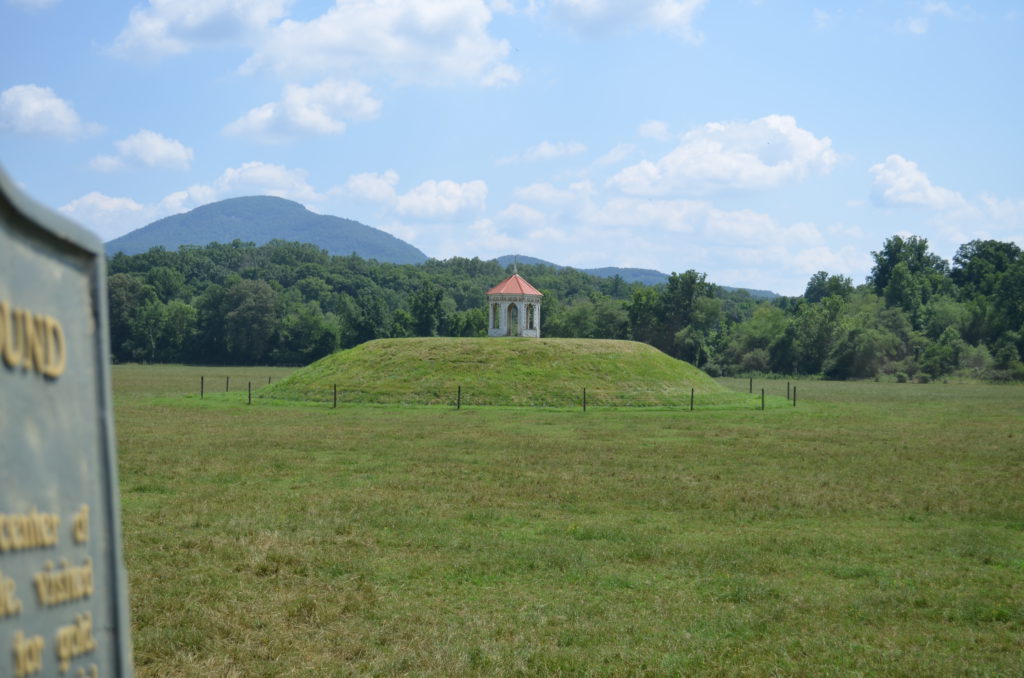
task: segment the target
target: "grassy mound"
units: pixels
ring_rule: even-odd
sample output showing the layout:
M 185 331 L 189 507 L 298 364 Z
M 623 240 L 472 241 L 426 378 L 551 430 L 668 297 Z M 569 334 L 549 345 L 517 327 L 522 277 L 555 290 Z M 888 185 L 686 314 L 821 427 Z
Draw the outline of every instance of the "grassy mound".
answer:
M 727 403 L 737 396 L 688 363 L 676 360 L 645 344 L 625 341 L 574 339 L 460 338 L 410 338 L 372 341 L 326 357 L 259 391 L 259 397 L 284 400 L 331 401 L 335 384 L 340 402 L 423 404 L 454 404 L 460 385 L 463 405 L 512 405 L 573 406 L 579 403 L 586 387 L 588 405 L 637 406 L 688 406 L 692 387 L 703 404 Z

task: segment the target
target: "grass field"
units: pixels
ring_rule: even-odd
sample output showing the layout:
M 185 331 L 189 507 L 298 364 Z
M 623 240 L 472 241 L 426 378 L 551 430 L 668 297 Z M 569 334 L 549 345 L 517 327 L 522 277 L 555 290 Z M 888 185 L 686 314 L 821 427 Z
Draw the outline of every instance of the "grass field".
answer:
M 447 338 L 434 337 L 374 340 L 328 356 L 259 392 L 261 398 L 314 402 L 333 402 L 335 386 L 339 402 L 428 405 L 455 404 L 460 387 L 462 404 L 487 405 L 570 407 L 582 401 L 582 390 L 587 388 L 588 403 L 598 406 L 686 406 L 695 392 L 703 406 L 736 407 L 743 400 L 688 363 L 673 358 L 642 342 L 583 339 L 527 339 Z
M 798 407 L 699 410 L 578 408 L 422 407 L 246 403 L 246 383 L 282 378 L 286 370 L 114 366 L 126 563 L 129 571 L 136 676 L 184 676 L 1022 676 L 1024 667 L 1024 388 L 1017 386 L 800 382 Z M 230 372 L 232 392 L 198 396 L 199 375 L 222 389 Z M 787 383 L 754 381 L 782 402 Z M 746 379 L 722 383 L 737 391 L 750 390 Z

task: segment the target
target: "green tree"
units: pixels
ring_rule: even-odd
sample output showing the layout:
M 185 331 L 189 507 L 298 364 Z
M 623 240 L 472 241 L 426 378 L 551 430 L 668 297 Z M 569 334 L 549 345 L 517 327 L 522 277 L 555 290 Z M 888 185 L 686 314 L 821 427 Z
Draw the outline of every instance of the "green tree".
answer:
M 164 321 L 160 339 L 161 347 L 158 360 L 168 362 L 180 362 L 186 359 L 192 348 L 197 329 L 197 322 L 198 314 L 194 307 L 178 299 L 174 299 L 166 304 L 164 311 Z
M 166 306 L 158 299 L 152 299 L 143 305 L 133 320 L 131 347 L 131 359 L 141 362 L 155 362 L 161 355 L 161 340 L 164 328 L 166 316 Z
M 413 295 L 411 303 L 412 328 L 415 335 L 423 337 L 437 336 L 442 319 L 442 302 L 444 297 L 442 289 L 438 286 L 431 283 L 427 283 L 420 286 L 419 290 Z
M 927 239 L 912 235 L 905 240 L 897 234 L 886 240 L 881 251 L 871 253 L 875 262 L 868 280 L 877 295 L 884 296 L 894 271 L 900 263 L 906 264 L 906 272 L 913 277 L 922 277 L 927 280 L 929 289 L 925 291 L 930 293 L 934 287 L 941 285 L 940 280 L 948 275 L 949 268 L 946 261 L 929 251 Z
M 922 370 L 933 377 L 945 375 L 955 370 L 959 365 L 960 355 L 966 345 L 961 339 L 957 330 L 953 327 L 947 327 L 936 341 L 930 343 L 923 353 L 920 364 Z
M 1015 243 L 990 240 L 973 240 L 959 247 L 953 258 L 953 266 L 950 277 L 965 296 L 973 296 L 978 294 L 991 295 L 995 290 L 1002 275 L 1024 257 L 1021 249 Z
M 877 375 L 886 361 L 895 350 L 897 341 L 893 335 L 878 328 L 855 326 L 844 332 L 837 341 L 823 367 L 824 377 L 831 379 L 848 379 L 873 377 Z
M 152 287 L 161 301 L 166 303 L 173 299 L 180 298 L 185 292 L 185 278 L 182 273 L 168 266 L 157 266 L 148 270 L 146 274 L 146 283 Z
M 838 326 L 839 315 L 844 305 L 840 297 L 833 295 L 825 298 L 819 303 L 801 305 L 793 324 L 795 334 L 796 354 L 795 372 L 803 374 L 820 374 L 825 361 L 832 349 Z
M 638 287 L 633 289 L 631 298 L 626 307 L 629 325 L 630 336 L 634 340 L 654 345 L 659 332 L 660 299 L 661 294 L 658 288 L 652 287 Z
M 137 359 L 136 352 L 137 347 L 144 345 L 147 341 L 136 336 L 136 332 L 140 331 L 144 326 L 142 318 L 143 311 L 148 305 L 159 301 L 155 290 L 136 276 L 125 273 L 117 273 L 108 277 L 107 285 L 108 291 L 108 308 L 111 349 L 114 359 L 120 361 Z
M 628 327 L 629 321 L 626 309 L 622 301 L 611 296 L 599 295 L 593 302 L 593 331 L 592 336 L 596 338 L 613 339 L 625 339 L 628 335 Z
M 277 294 L 269 284 L 261 280 L 240 280 L 225 290 L 221 308 L 224 318 L 224 351 L 231 361 L 240 364 L 264 364 L 277 336 L 279 329 Z
M 853 291 L 852 280 L 848 277 L 837 275 L 830 275 L 824 271 L 819 271 L 813 274 L 806 287 L 803 297 L 809 303 L 817 303 L 830 296 L 837 296 L 843 298 L 848 298 Z
M 337 350 L 340 340 L 340 329 L 337 317 L 330 314 L 324 314 L 316 301 L 301 304 L 286 315 L 281 322 L 280 336 L 274 354 L 275 362 L 287 364 L 306 365 Z

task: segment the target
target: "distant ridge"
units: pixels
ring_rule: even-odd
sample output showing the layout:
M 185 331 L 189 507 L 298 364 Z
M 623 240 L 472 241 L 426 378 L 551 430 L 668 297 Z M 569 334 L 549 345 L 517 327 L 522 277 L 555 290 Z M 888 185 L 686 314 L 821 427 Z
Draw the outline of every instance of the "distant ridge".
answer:
M 296 202 L 270 196 L 253 196 L 228 199 L 198 207 L 188 212 L 164 218 L 106 243 L 106 252 L 111 255 L 121 252 L 129 255 L 143 253 L 157 245 L 173 251 L 186 244 L 202 246 L 214 242 L 228 243 L 236 239 L 261 245 L 275 239 L 311 243 L 334 255 L 348 255 L 354 253 L 364 258 L 399 264 L 418 264 L 427 261 L 427 256 L 417 248 L 383 231 L 355 221 L 334 216 L 315 214 Z
M 652 269 L 609 267 L 601 268 L 577 269 L 584 273 L 599 277 L 610 278 L 618 275 L 627 283 L 639 282 L 646 285 L 657 285 L 667 282 L 669 275 Z M 522 264 L 532 264 L 549 266 L 559 269 L 566 267 L 538 258 L 522 255 L 505 255 L 497 258 L 499 264 L 506 267 L 516 261 Z M 744 288 L 738 288 L 720 285 L 719 287 L 728 291 L 742 291 L 746 292 L 755 299 L 774 299 L 781 296 L 773 291 Z
M 655 285 L 663 283 L 669 279 L 667 275 L 658 271 L 650 269 L 607 267 L 588 269 L 577 269 L 584 273 L 600 277 L 613 277 L 619 274 L 627 283 L 638 282 L 648 285 Z M 567 267 L 541 259 L 524 255 L 505 255 L 497 258 L 499 264 L 506 267 L 516 261 L 521 264 L 550 266 L 559 269 Z

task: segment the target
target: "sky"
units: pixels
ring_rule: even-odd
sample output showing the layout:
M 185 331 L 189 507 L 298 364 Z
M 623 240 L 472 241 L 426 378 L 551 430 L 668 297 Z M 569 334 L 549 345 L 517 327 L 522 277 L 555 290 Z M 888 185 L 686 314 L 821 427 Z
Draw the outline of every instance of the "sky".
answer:
M 800 295 L 814 272 L 822 270 L 864 282 L 876 251 L 893 235 L 925 237 L 934 252 L 950 260 L 960 245 L 977 238 L 1024 243 L 1024 6 L 1017 2 L 700 0 L 107 0 L 0 0 L 0 166 L 27 194 L 109 240 L 166 216 L 231 196 L 273 195 L 295 200 L 314 212 L 354 219 L 397 235 L 436 259 L 522 254 L 580 268 L 615 266 L 703 272 L 713 283 Z

